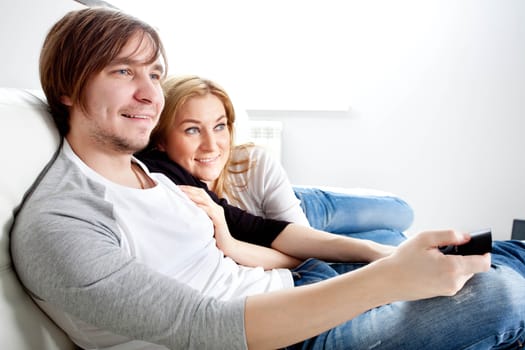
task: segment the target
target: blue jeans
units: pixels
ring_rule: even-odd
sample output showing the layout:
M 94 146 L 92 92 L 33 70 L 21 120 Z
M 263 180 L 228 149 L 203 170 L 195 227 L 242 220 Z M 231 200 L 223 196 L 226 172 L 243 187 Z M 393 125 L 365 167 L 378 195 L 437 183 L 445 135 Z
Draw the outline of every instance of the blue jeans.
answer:
M 489 272 L 477 274 L 454 297 L 441 297 L 409 302 L 397 302 L 372 309 L 347 322 L 317 336 L 286 349 L 390 349 L 394 350 L 429 349 L 469 349 L 517 349 L 525 345 L 525 244 L 520 241 L 494 242 L 492 257 L 492 267 Z M 310 258 L 293 271 L 296 286 L 314 283 L 363 266 L 363 264 L 330 264 Z
M 413 210 L 406 202 L 397 197 L 385 196 L 358 195 L 329 191 L 311 187 L 294 187 L 295 196 L 301 201 L 301 206 L 311 226 L 317 229 L 359 238 L 369 239 L 386 244 L 396 245 L 406 239 L 402 231 L 406 230 L 413 222 Z

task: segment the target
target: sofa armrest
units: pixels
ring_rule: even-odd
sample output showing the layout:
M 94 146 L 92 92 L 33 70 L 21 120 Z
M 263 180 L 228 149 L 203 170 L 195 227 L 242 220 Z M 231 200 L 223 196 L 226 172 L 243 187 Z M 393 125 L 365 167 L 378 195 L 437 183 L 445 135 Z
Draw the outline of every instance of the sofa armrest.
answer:
M 352 189 L 306 186 L 294 186 L 295 195 L 301 202 L 301 206 L 306 215 L 309 222 L 312 227 L 330 232 L 347 234 L 378 230 L 390 230 L 402 232 L 409 228 L 413 221 L 413 211 L 409 204 L 394 194 L 374 190 Z
M 0 147 L 2 151 L 2 163 L 7 171 L 0 172 L 0 221 L 2 228 L 0 235 L 0 348 L 5 349 L 28 350 L 32 349 L 47 350 L 68 350 L 76 348 L 69 338 L 42 312 L 25 291 L 14 271 L 9 250 L 9 232 L 13 222 L 13 213 L 20 204 L 25 193 L 57 150 L 60 140 L 46 104 L 41 98 L 42 94 L 31 90 L 0 87 L 0 116 L 2 123 L 0 130 Z

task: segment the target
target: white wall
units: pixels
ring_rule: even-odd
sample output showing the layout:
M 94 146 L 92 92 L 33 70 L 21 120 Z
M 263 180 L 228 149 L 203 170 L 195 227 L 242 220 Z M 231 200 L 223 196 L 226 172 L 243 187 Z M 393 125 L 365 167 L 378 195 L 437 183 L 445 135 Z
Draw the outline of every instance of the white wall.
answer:
M 435 9 L 430 13 L 416 13 L 408 17 L 394 11 L 391 16 L 403 18 L 404 22 L 377 30 L 375 21 L 363 33 L 375 27 L 371 50 L 358 42 L 347 42 L 348 49 L 359 58 L 348 62 L 358 62 L 360 67 L 354 67 L 340 77 L 348 81 L 350 116 L 346 118 L 313 117 L 305 118 L 283 118 L 284 152 L 282 159 L 294 183 L 380 188 L 400 194 L 414 207 L 416 216 L 412 232 L 430 228 L 454 227 L 467 230 L 491 226 L 497 238 L 509 238 L 513 218 L 525 218 L 525 32 L 525 1 L 458 1 Z M 375 53 L 366 61 L 367 53 Z
M 38 60 L 41 46 L 47 32 L 53 24 L 69 10 L 78 9 L 84 6 L 72 0 L 48 0 L 44 1 L 34 0 L 19 0 L 15 1 L 0 1 L 0 50 L 2 54 L 0 70 L 0 86 L 38 89 L 40 86 L 38 75 Z
M 328 101 L 336 100 L 351 108 L 348 117 L 293 113 L 284 117 L 271 112 L 260 112 L 256 118 L 283 120 L 283 162 L 293 183 L 375 188 L 397 193 L 414 206 L 416 217 L 410 233 L 429 228 L 453 227 L 468 230 L 491 226 L 497 238 L 509 238 L 513 218 L 525 218 L 525 163 L 522 155 L 525 145 L 523 114 L 525 110 L 525 2 L 519 0 L 463 1 L 408 1 L 382 2 L 348 2 L 351 11 L 337 12 L 337 21 L 327 27 L 339 30 L 338 36 L 318 38 L 323 44 L 312 49 L 318 54 L 314 64 L 297 63 L 298 70 L 289 73 L 302 86 L 320 86 Z M 21 0 L 0 4 L 0 49 L 3 54 L 0 69 L 0 86 L 38 88 L 38 54 L 45 33 L 54 22 L 68 10 L 82 6 L 71 0 L 38 1 Z M 255 75 L 246 77 L 246 65 L 234 62 L 242 73 L 229 80 L 236 70 L 229 67 L 216 75 L 227 88 L 237 81 L 237 91 L 254 79 L 260 85 L 244 89 L 245 107 L 260 109 L 265 97 L 286 96 L 292 88 L 260 67 L 251 67 Z M 224 55 L 231 60 L 229 49 L 221 52 L 221 41 L 229 38 L 218 34 L 220 27 L 213 26 L 213 45 L 206 43 L 207 35 L 191 40 L 196 27 L 206 27 L 209 23 L 196 15 L 195 27 L 186 26 L 177 31 L 178 37 L 206 49 L 202 53 L 185 47 L 177 51 L 175 67 L 181 63 L 181 57 L 196 57 L 203 70 L 191 72 L 206 75 L 210 68 L 205 66 L 207 62 L 218 62 L 218 56 Z M 308 37 L 302 39 L 301 52 L 308 56 L 308 45 L 316 28 L 323 29 L 319 21 L 294 22 L 301 16 L 285 16 L 279 11 L 279 19 L 290 18 L 290 29 L 309 23 Z M 248 40 L 248 51 L 267 43 L 261 31 L 255 40 Z M 329 78 L 334 76 L 345 82 L 344 89 L 334 89 Z M 174 23 L 189 18 L 180 8 L 174 14 Z M 271 13 L 265 13 L 260 19 L 262 25 L 272 26 Z M 275 61 L 286 60 L 282 52 L 269 53 Z M 346 69 L 334 73 L 334 62 L 345 63 Z M 177 47 L 182 42 L 169 40 L 169 45 Z M 245 27 L 237 29 L 243 31 L 251 21 L 244 18 Z M 321 85 L 312 81 L 315 76 L 321 79 Z M 288 62 L 288 70 L 295 68 L 293 62 Z M 303 100 L 311 101 L 316 99 L 305 95 Z M 295 49 L 292 41 L 288 50 Z M 280 108 L 274 104 L 267 109 Z M 202 59 L 207 52 L 209 60 Z

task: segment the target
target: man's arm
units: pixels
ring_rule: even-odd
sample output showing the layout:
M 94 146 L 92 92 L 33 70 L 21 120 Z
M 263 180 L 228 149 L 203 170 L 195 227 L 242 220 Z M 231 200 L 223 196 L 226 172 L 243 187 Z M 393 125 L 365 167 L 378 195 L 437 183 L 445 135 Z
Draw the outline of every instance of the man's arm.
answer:
M 393 254 L 352 272 L 317 283 L 275 293 L 269 293 L 248 297 L 246 302 L 245 317 L 245 326 L 248 345 L 249 349 L 260 349 L 279 348 L 312 337 L 375 307 L 397 301 L 407 301 L 440 296 L 450 296 L 456 294 L 471 277 L 475 273 L 486 271 L 490 268 L 490 253 L 483 256 L 446 256 L 436 248 L 441 245 L 466 243 L 467 238 L 452 231 L 437 231 L 422 233 L 403 242 Z
M 163 273 L 153 270 L 133 257 L 123 248 L 119 229 L 107 214 L 112 209 L 102 201 L 92 201 L 93 207 L 85 205 L 85 192 L 61 195 L 44 196 L 37 206 L 26 206 L 17 217 L 11 237 L 11 249 L 16 272 L 31 296 L 59 312 L 65 312 L 68 318 L 80 320 L 100 329 L 129 338 L 151 342 L 175 349 L 183 349 L 212 347 L 218 349 L 244 349 L 245 339 L 243 325 L 244 301 L 240 299 L 228 301 L 221 301 L 207 296 Z M 64 327 L 72 327 L 67 322 Z M 84 332 L 78 328 L 75 332 Z

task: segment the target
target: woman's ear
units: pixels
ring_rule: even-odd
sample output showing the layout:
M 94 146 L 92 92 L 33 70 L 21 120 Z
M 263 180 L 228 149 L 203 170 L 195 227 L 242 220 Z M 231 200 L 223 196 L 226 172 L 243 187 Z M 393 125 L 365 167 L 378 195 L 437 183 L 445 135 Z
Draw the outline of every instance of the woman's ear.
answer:
M 71 107 L 73 103 L 72 104 L 72 100 L 69 96 L 63 95 L 61 95 L 60 100 L 60 102 L 66 106 Z
M 166 150 L 164 143 L 160 143 L 158 144 L 157 145 L 157 149 L 163 152 L 167 151 Z

